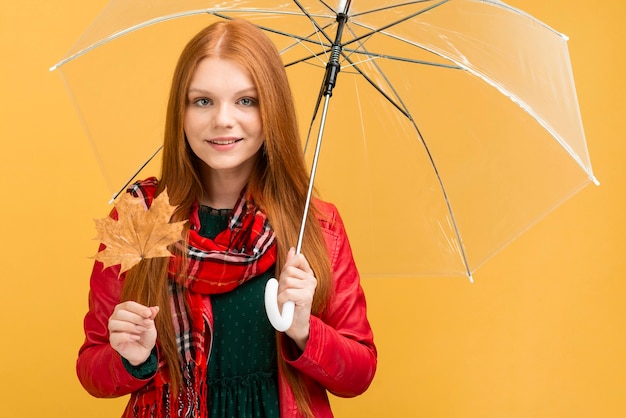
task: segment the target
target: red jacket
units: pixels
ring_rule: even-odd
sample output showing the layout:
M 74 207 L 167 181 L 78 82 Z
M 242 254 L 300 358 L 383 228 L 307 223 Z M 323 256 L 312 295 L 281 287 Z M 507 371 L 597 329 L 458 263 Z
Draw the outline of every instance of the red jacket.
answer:
M 281 334 L 279 348 L 284 359 L 304 376 L 309 391 L 313 413 L 316 418 L 333 417 L 326 391 L 342 397 L 357 396 L 365 391 L 373 379 L 377 363 L 377 355 L 370 326 L 366 316 L 366 303 L 343 223 L 335 206 L 316 200 L 316 206 L 323 215 L 320 220 L 328 248 L 334 279 L 334 294 L 326 310 L 318 317 L 310 316 L 310 336 L 303 354 L 297 351 L 295 345 L 285 334 Z M 77 374 L 84 388 L 92 395 L 98 397 L 115 397 L 131 394 L 124 416 L 132 417 L 131 406 L 136 405 L 143 399 L 152 398 L 151 393 L 154 389 L 150 379 L 145 380 L 137 379 L 125 370 L 119 354 L 109 345 L 108 320 L 115 306 L 119 303 L 123 280 L 118 279 L 118 267 L 103 269 L 101 264 L 96 262 L 90 279 L 89 310 L 84 319 L 85 341 L 79 351 L 77 363 Z M 299 417 L 294 397 L 284 374 L 279 373 L 279 384 L 281 417 Z M 209 298 L 205 298 L 205 316 L 212 322 L 212 316 Z

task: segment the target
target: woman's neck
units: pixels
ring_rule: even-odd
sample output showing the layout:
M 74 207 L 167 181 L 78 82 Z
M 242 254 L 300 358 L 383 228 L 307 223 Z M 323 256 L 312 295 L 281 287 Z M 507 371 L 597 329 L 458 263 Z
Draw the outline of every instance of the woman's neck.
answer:
M 230 176 L 226 173 L 212 171 L 209 173 L 205 173 L 203 176 L 204 194 L 200 203 L 215 209 L 232 209 L 235 205 L 239 198 L 243 189 L 247 183 L 248 179 L 241 176 Z

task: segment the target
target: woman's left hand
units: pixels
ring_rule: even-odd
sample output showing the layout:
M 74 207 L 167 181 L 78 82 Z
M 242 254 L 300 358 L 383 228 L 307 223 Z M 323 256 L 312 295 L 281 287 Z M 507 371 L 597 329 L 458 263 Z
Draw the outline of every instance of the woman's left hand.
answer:
M 294 248 L 291 248 L 287 256 L 287 260 L 280 273 L 277 302 L 282 311 L 283 304 L 287 301 L 292 301 L 295 305 L 294 318 L 291 327 L 285 332 L 297 345 L 303 351 L 309 338 L 310 318 L 313 298 L 317 284 L 317 281 L 312 270 L 303 254 L 296 254 Z

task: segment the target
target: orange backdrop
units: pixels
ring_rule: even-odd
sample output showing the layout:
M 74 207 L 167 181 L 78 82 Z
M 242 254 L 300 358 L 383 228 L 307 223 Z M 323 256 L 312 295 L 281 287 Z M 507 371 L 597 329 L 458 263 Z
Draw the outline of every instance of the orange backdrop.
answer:
M 592 162 L 601 187 L 589 186 L 534 227 L 476 273 L 475 285 L 461 279 L 368 279 L 363 281 L 379 351 L 379 371 L 369 391 L 358 399 L 332 399 L 337 417 L 430 417 L 487 418 L 626 417 L 626 280 L 626 234 L 623 157 L 626 153 L 625 49 L 621 43 L 625 38 L 626 3 L 615 0 L 595 3 L 579 0 L 516 0 L 508 3 L 529 12 L 570 37 L 570 51 Z M 2 258 L 1 327 L 0 417 L 118 417 L 126 399 L 102 400 L 91 398 L 80 386 L 73 372 L 77 350 L 82 341 L 82 319 L 87 307 L 88 277 L 95 248 L 93 219 L 106 215 L 108 193 L 59 75 L 47 70 L 68 48 L 105 4 L 105 0 L 80 1 L 74 0 L 26 1 L 8 0 L 0 3 L 0 80 L 3 150 L 0 155 L 2 202 L 0 253 Z

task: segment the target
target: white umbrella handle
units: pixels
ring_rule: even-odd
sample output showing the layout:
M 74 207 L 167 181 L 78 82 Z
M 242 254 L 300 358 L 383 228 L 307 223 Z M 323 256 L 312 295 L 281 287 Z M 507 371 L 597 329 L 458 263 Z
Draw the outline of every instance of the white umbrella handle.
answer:
M 278 288 L 278 281 L 274 278 L 270 278 L 267 283 L 265 290 L 265 307 L 268 318 L 272 326 L 279 332 L 283 332 L 290 328 L 293 321 L 295 306 L 294 301 L 288 301 L 283 304 L 282 311 L 282 316 L 279 309 L 277 300 Z

